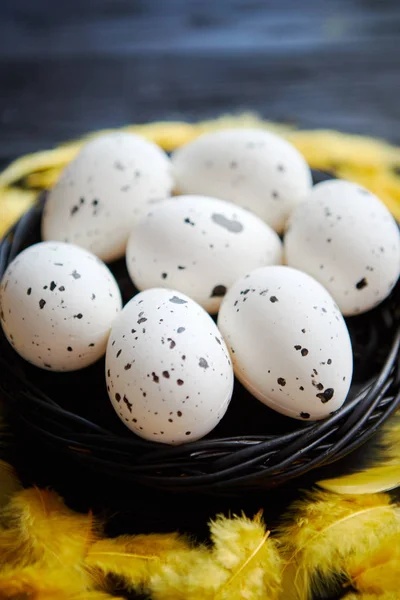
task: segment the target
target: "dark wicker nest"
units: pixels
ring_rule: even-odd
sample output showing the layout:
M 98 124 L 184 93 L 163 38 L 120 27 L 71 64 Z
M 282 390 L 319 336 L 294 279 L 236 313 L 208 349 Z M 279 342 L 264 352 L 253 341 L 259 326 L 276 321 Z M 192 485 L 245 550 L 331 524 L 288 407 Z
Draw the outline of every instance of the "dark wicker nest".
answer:
M 9 345 L 2 331 L 0 335 L 0 394 L 22 426 L 39 441 L 77 461 L 93 472 L 167 491 L 198 491 L 219 495 L 266 488 L 279 485 L 317 468 L 325 467 L 353 452 L 373 436 L 384 422 L 395 412 L 400 402 L 400 285 L 398 284 L 390 297 L 377 308 L 363 315 L 347 319 L 353 345 L 355 367 L 353 384 L 344 406 L 330 418 L 316 423 L 305 423 L 280 416 L 257 401 L 237 382 L 232 402 L 227 414 L 212 434 L 199 441 L 176 447 L 162 445 L 140 439 L 126 429 L 112 409 L 105 387 L 103 360 L 84 370 L 68 374 L 45 372 L 22 360 Z M 0 279 L 10 261 L 22 250 L 40 239 L 40 222 L 44 201 L 43 197 L 11 230 L 0 243 Z M 135 292 L 122 260 L 109 265 L 120 285 L 125 303 Z M 322 174 L 313 173 L 317 181 Z

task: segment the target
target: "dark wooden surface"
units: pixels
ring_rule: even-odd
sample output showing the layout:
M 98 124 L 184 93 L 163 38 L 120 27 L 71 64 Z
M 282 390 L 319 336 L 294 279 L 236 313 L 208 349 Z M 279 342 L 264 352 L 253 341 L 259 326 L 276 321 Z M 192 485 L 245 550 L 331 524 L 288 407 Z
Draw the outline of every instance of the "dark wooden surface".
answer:
M 305 127 L 326 127 L 381 136 L 400 143 L 400 3 L 396 0 L 63 0 L 0 0 L 0 160 L 5 161 L 22 153 L 52 146 L 56 143 L 98 128 L 162 119 L 195 119 L 254 109 L 267 118 L 300 124 Z

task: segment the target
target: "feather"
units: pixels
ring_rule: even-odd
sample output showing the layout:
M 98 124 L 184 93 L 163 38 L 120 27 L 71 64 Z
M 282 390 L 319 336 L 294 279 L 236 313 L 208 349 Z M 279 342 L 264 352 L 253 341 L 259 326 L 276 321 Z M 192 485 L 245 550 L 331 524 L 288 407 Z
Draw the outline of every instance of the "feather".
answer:
M 67 508 L 60 497 L 54 492 L 32 488 L 20 492 L 14 495 L 10 502 L 2 511 L 2 518 L 7 528 L 0 533 L 0 563 L 9 563 L 17 565 L 27 565 L 33 562 L 42 562 L 49 566 L 63 566 L 80 564 L 96 536 L 97 523 L 95 523 L 91 514 L 85 515 L 77 513 Z
M 99 571 L 106 575 L 112 574 L 121 577 L 129 589 L 141 589 L 147 586 L 152 573 L 159 568 L 160 563 L 168 558 L 171 554 L 189 549 L 187 542 L 176 534 L 171 534 L 159 534 L 128 536 L 122 536 L 112 539 L 99 540 L 92 545 L 85 559 L 85 565 L 93 571 Z
M 367 557 L 360 557 L 356 555 L 349 557 L 347 567 L 352 586 L 361 592 L 369 593 L 398 592 L 400 584 L 400 532 L 384 540 L 386 541 L 379 548 L 374 551 L 369 553 Z
M 159 565 L 158 569 L 153 572 L 149 580 L 148 590 L 151 594 L 152 600 L 219 600 L 218 591 L 224 583 L 228 580 L 229 572 L 214 561 L 208 549 L 201 547 L 171 555 L 167 561 Z
M 114 596 L 109 594 L 105 592 L 94 590 L 96 591 L 90 591 L 82 592 L 78 594 L 73 594 L 68 600 L 123 600 L 123 598 Z
M 210 525 L 212 547 L 208 549 L 202 547 L 179 553 L 170 557 L 151 577 L 149 583 L 149 590 L 155 600 L 255 600 L 267 598 L 271 600 L 277 598 L 281 581 L 281 561 L 275 543 L 270 539 L 263 523 L 261 512 L 253 520 L 243 516 L 229 519 L 219 515 Z
M 272 600 L 276 598 L 280 589 L 282 564 L 275 543 L 269 536 L 269 532 L 265 528 L 260 511 L 253 519 L 235 516 L 231 520 L 220 515 L 210 525 L 211 538 L 213 545 L 212 556 L 216 562 L 229 571 L 229 576 L 227 580 L 218 592 L 216 598 L 245 599 L 261 599 L 267 597 Z
M 350 496 L 342 496 L 318 490 L 306 494 L 305 498 L 294 502 L 278 531 L 278 542 L 287 564 L 296 568 L 294 582 L 299 600 L 310 599 L 312 589 L 323 590 L 327 587 L 334 587 L 337 583 L 336 578 L 346 573 L 346 562 L 350 555 L 364 556 L 378 546 L 381 541 L 396 532 L 400 532 L 400 515 L 387 494 L 378 494 Z
M 345 475 L 337 478 L 324 480 L 317 484 L 328 491 L 334 492 L 340 494 L 366 494 L 375 493 L 392 490 L 400 486 L 400 462 L 396 465 L 390 465 L 379 467 L 375 467 L 351 474 Z
M 22 569 L 17 569 L 3 568 L 0 573 L 0 598 L 3 600 L 16 600 L 21 598 L 32 600 L 68 600 L 91 589 L 88 583 L 87 587 L 79 575 L 74 577 L 70 570 L 60 569 L 49 569 L 38 566 L 30 566 Z
M 295 564 L 290 564 L 283 569 L 281 586 L 282 588 L 278 597 L 281 600 L 298 600 L 298 596 L 295 585 L 295 581 L 297 569 Z
M 343 475 L 335 478 L 323 480 L 317 483 L 319 486 L 329 491 L 344 494 L 356 494 L 375 493 L 384 491 L 388 491 L 400 486 L 400 412 L 397 412 L 381 429 L 381 431 L 369 445 L 367 452 L 369 456 L 367 460 L 368 466 L 360 471 Z
M 388 592 L 378 595 L 374 594 L 364 593 L 360 594 L 351 592 L 351 593 L 345 596 L 342 600 L 399 600 L 398 592 L 392 593 L 393 592 Z

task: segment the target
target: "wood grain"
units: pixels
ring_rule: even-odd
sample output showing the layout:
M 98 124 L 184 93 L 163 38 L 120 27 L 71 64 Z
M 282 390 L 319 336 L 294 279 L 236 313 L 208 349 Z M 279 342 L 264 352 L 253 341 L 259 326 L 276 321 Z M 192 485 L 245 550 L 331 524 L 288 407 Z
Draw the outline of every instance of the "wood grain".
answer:
M 0 9 L 0 160 L 5 161 L 19 154 L 52 146 L 59 142 L 99 128 L 160 119 L 194 119 L 253 109 L 269 119 L 296 123 L 303 127 L 319 128 L 323 127 L 384 137 L 399 143 L 400 104 L 398 100 L 400 83 L 400 6 L 396 0 L 371 1 L 355 0 L 279 0 L 221 0 L 217 2 L 194 0 L 73 0 L 56 4 L 51 0 L 1 0 Z

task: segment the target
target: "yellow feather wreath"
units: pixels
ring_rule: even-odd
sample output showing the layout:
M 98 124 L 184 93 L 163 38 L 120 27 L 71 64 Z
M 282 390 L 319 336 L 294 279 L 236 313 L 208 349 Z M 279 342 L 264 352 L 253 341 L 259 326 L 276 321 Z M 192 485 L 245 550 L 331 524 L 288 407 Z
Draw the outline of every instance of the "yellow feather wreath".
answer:
M 210 544 L 198 546 L 175 533 L 130 536 L 126 535 L 111 539 L 102 537 L 99 525 L 91 515 L 75 513 L 65 506 L 61 498 L 52 491 L 35 489 L 17 491 L 7 506 L 0 511 L 0 517 L 3 527 L 0 531 L 0 598 L 8 600 L 105 600 L 114 598 L 109 576 L 117 576 L 126 591 L 144 593 L 153 600 L 308 600 L 317 592 L 323 594 L 328 590 L 349 589 L 348 599 L 355 598 L 354 590 L 361 594 L 360 598 L 387 597 L 397 593 L 400 562 L 400 507 L 386 494 L 367 494 L 356 496 L 343 496 L 320 490 L 310 492 L 293 504 L 276 532 L 267 531 L 261 512 L 250 518 L 243 515 L 230 518 L 219 515 L 210 523 Z

